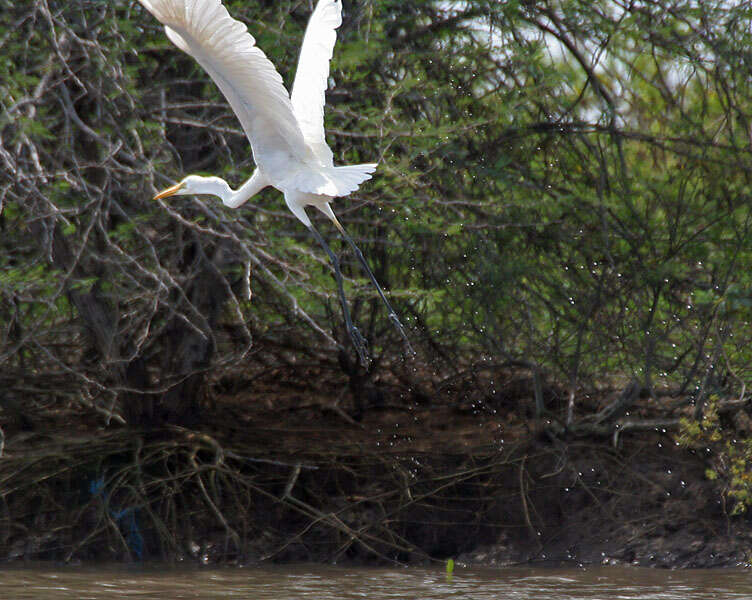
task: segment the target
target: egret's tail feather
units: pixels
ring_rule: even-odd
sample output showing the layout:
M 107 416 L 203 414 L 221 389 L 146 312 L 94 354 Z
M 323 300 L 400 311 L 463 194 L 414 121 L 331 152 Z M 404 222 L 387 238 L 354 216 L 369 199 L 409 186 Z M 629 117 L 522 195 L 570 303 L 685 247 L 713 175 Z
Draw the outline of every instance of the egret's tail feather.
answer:
M 377 163 L 366 163 L 362 164 L 333 167 L 330 171 L 334 171 L 332 178 L 338 190 L 337 196 L 346 195 L 358 189 L 359 185 L 365 181 L 371 179 L 371 174 L 377 169 Z
M 301 192 L 334 197 L 345 196 L 358 189 L 359 185 L 370 178 L 377 167 L 377 163 L 367 163 L 363 164 L 300 170 L 284 182 L 283 188 L 291 188 Z

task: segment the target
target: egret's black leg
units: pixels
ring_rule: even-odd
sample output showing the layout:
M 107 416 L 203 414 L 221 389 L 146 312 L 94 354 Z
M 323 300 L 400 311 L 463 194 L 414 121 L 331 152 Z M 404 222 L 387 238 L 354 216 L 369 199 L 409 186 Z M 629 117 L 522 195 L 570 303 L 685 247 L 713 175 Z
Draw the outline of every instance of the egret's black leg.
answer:
M 344 290 L 343 279 L 339 265 L 339 261 L 328 245 L 314 226 L 310 224 L 309 229 L 312 234 L 327 253 L 334 267 L 340 300 L 347 329 L 357 353 L 363 366 L 367 367 L 370 361 L 366 348 L 366 343 L 364 339 L 357 328 L 353 325 L 347 303 Z
M 344 238 L 352 248 L 361 264 L 367 273 L 380 296 L 388 311 L 389 318 L 398 330 L 405 342 L 410 354 L 415 354 L 407 336 L 405 330 L 398 317 L 395 311 L 386 297 L 375 276 L 368 265 L 362 253 L 353 240 L 337 220 L 335 224 Z

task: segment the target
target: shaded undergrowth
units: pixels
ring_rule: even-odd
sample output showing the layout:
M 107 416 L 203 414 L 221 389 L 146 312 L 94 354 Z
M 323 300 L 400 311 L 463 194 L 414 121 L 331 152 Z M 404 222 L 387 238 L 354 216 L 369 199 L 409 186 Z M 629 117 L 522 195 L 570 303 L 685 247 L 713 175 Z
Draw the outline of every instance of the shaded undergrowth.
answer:
M 414 563 L 463 556 L 466 560 L 507 564 L 536 560 L 616 561 L 676 566 L 677 561 L 702 566 L 697 557 L 706 553 L 707 564 L 739 563 L 741 519 L 730 520 L 715 487 L 704 477 L 705 459 L 699 452 L 678 447 L 671 432 L 658 429 L 623 436 L 617 448 L 609 438 L 556 437 L 546 420 L 517 426 L 504 412 L 463 412 L 455 406 L 384 407 L 370 411 L 357 423 L 335 405 L 275 406 L 243 405 L 234 400 L 220 398 L 196 428 L 169 427 L 149 430 L 122 427 L 107 429 L 66 414 L 52 433 L 18 432 L 8 438 L 0 470 L 0 554 L 1 559 L 104 560 L 186 559 L 199 562 L 314 561 Z M 667 545 L 665 557 L 655 550 L 673 540 L 688 551 L 681 555 Z M 723 541 L 734 530 L 739 543 L 732 547 Z M 706 550 L 724 542 L 727 554 Z

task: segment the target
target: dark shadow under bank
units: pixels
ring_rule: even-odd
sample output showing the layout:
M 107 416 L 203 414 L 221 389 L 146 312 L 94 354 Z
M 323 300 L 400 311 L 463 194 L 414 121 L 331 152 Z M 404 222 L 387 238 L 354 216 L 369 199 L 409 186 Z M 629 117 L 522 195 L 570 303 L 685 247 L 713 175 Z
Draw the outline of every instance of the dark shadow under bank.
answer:
M 624 434 L 615 448 L 610 439 L 549 435 L 547 421 L 522 420 L 515 411 L 469 409 L 465 406 L 381 403 L 355 421 L 336 404 L 293 391 L 276 394 L 276 402 L 249 402 L 235 397 L 215 400 L 197 428 L 166 427 L 155 430 L 109 427 L 68 413 L 63 420 L 16 432 L 6 427 L 6 446 L 0 465 L 0 559 L 7 561 L 32 560 L 87 561 L 187 560 L 206 563 L 315 562 L 363 564 L 403 563 L 420 564 L 452 558 L 468 565 L 502 565 L 531 563 L 618 564 L 678 568 L 746 565 L 752 545 L 752 529 L 746 516 L 729 516 L 717 483 L 706 479 L 706 457 L 677 445 L 674 433 L 660 429 Z

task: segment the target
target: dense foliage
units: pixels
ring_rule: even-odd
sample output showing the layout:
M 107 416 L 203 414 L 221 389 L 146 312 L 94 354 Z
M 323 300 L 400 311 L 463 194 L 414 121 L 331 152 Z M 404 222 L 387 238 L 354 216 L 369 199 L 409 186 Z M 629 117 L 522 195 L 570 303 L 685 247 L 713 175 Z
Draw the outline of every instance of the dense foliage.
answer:
M 110 419 L 133 423 L 192 422 L 201 399 L 226 373 L 312 363 L 369 383 L 394 374 L 406 385 L 444 378 L 467 369 L 518 367 L 533 377 L 537 408 L 568 424 L 577 418 L 580 398 L 600 387 L 622 387 L 631 380 L 657 401 L 669 394 L 700 410 L 707 395 L 738 396 L 751 376 L 752 234 L 750 163 L 752 138 L 752 7 L 743 1 L 700 0 L 583 2 L 382 0 L 347 3 L 334 59 L 327 117 L 328 138 L 339 164 L 379 160 L 378 176 L 336 207 L 408 324 L 419 357 L 403 362 L 403 347 L 358 266 L 343 247 L 355 317 L 370 342 L 375 361 L 367 373 L 357 366 L 345 332 L 326 258 L 272 189 L 236 212 L 203 197 L 153 202 L 153 192 L 189 172 L 217 173 L 237 185 L 253 170 L 249 146 L 226 102 L 200 67 L 170 44 L 153 18 L 134 0 L 0 0 L 0 369 L 6 426 L 55 407 L 86 406 Z M 227 1 L 231 14 L 243 20 L 289 84 L 311 5 L 299 0 L 249 2 Z M 543 397 L 541 380 L 563 391 L 561 404 Z

